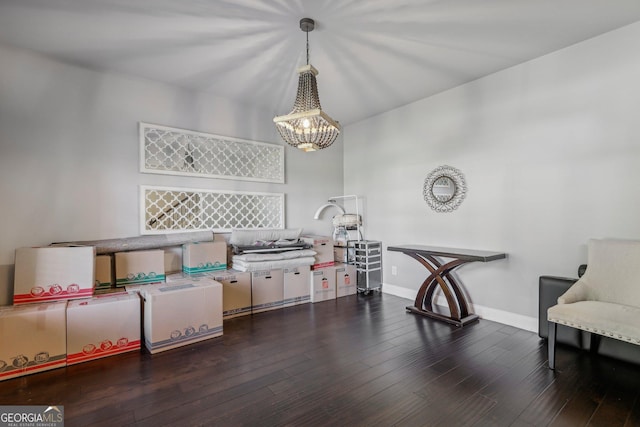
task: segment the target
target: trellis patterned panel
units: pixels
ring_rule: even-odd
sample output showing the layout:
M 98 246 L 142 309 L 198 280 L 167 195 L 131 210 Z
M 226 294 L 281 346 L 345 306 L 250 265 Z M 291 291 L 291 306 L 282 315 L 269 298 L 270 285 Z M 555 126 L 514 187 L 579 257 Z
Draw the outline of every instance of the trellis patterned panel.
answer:
M 148 186 L 141 186 L 141 234 L 162 234 L 176 232 L 203 230 L 211 230 L 221 232 L 227 232 L 235 228 L 284 228 L 284 193 L 267 193 L 211 190 Z
M 193 176 L 252 181 L 284 183 L 284 147 L 279 145 L 250 141 L 140 122 L 140 172 L 188 176 Z

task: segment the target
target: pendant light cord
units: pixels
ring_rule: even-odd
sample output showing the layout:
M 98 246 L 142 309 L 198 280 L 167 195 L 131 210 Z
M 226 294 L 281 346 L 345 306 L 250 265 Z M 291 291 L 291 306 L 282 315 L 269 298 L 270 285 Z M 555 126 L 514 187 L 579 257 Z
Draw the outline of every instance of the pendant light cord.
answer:
M 309 65 L 309 32 L 306 32 L 306 65 Z

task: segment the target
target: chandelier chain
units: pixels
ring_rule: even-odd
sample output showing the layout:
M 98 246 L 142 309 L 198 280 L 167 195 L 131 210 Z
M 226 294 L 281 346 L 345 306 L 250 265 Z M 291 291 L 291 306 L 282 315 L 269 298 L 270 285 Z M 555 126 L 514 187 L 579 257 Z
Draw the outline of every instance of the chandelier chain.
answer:
M 309 32 L 306 32 L 306 65 L 309 65 Z

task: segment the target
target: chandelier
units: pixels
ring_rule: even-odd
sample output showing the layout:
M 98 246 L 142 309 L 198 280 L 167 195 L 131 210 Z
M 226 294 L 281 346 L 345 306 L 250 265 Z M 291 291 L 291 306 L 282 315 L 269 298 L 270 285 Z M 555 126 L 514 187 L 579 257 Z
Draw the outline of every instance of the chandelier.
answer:
M 318 72 L 309 62 L 309 48 L 308 33 L 314 29 L 315 23 L 313 19 L 304 18 L 300 20 L 300 29 L 306 33 L 306 65 L 298 69 L 299 76 L 297 92 L 293 109 L 288 115 L 278 116 L 273 119 L 282 138 L 289 144 L 306 152 L 327 148 L 334 142 L 341 130 L 340 125 L 322 110 L 319 99 L 316 78 Z

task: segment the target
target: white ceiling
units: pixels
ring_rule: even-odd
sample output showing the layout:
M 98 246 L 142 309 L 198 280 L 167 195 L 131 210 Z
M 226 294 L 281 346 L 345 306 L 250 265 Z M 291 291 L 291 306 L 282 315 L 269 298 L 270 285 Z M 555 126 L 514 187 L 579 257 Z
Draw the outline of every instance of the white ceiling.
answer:
M 139 76 L 260 106 L 275 115 L 285 114 L 292 109 L 297 81 L 296 67 L 305 64 L 305 34 L 298 27 L 300 17 L 316 19 L 316 29 L 310 33 L 311 63 L 319 70 L 318 83 L 323 110 L 343 124 L 348 124 L 417 100 L 640 20 L 640 0 L 232 0 L 0 0 L 0 44 L 36 51 L 75 64 L 99 70 Z

